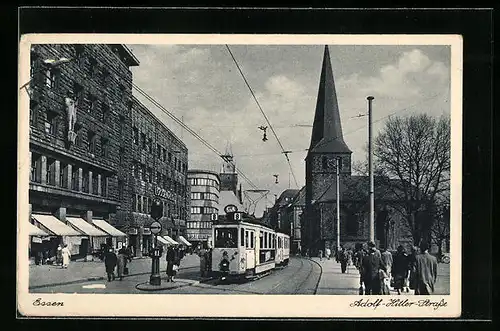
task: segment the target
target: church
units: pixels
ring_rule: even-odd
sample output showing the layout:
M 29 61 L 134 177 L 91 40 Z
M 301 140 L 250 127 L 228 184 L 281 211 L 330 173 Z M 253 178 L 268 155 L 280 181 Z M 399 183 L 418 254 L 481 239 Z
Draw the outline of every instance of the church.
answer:
M 325 46 L 316 107 L 310 145 L 305 161 L 306 165 L 305 182 L 305 204 L 304 211 L 301 216 L 301 242 L 302 250 L 308 250 L 311 255 L 327 248 L 334 250 L 337 245 L 337 213 L 336 209 L 337 193 L 337 179 L 336 166 L 340 165 L 339 187 L 340 197 L 340 245 L 353 248 L 355 243 L 361 243 L 369 241 L 369 177 L 351 174 L 351 162 L 352 152 L 344 140 L 341 122 L 340 113 L 328 46 Z M 390 206 L 398 203 L 393 197 L 388 188 L 379 178 L 375 177 L 375 240 L 378 247 L 386 247 L 393 250 L 400 244 L 407 245 L 411 243 L 411 235 L 404 225 L 401 215 Z

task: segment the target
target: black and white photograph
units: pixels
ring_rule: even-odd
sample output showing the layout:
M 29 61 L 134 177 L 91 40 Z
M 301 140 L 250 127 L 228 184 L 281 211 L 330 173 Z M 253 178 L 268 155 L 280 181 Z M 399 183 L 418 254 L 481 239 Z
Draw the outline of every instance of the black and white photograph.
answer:
M 255 303 L 239 307 L 238 315 L 257 314 L 271 305 L 270 314 L 290 313 L 303 300 L 311 300 L 310 314 L 324 316 L 328 299 L 339 303 L 338 316 L 399 316 L 456 316 L 460 313 L 461 215 L 461 93 L 462 39 L 455 35 L 413 36 L 331 36 L 163 35 L 42 35 L 24 35 L 20 45 L 19 130 L 18 297 L 26 314 L 114 316 L 133 310 L 134 315 L 192 316 L 194 310 L 200 314 L 224 316 L 240 299 Z M 179 301 L 171 311 L 161 310 L 162 301 L 170 304 Z M 114 303 L 98 308 L 100 299 Z

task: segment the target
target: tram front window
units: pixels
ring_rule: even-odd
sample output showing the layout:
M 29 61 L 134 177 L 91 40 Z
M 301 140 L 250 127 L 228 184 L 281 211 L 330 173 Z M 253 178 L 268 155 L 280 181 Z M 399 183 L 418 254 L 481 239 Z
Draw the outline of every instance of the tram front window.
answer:
M 220 229 L 215 229 L 215 238 L 216 236 L 215 244 L 215 248 L 237 248 L 237 242 L 238 244 L 237 235 L 238 233 L 237 228 L 218 228 Z

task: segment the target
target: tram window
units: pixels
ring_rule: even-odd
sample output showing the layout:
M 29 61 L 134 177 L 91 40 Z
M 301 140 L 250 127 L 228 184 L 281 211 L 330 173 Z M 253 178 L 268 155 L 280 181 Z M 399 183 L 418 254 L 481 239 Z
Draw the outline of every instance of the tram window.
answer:
M 215 246 L 217 248 L 236 248 L 237 246 L 237 228 L 218 228 L 216 229 L 215 230 L 215 239 L 216 237 Z
M 248 248 L 249 248 L 249 237 L 248 239 L 249 235 L 249 232 L 247 231 L 245 231 L 245 247 Z
M 262 248 L 260 249 L 264 248 L 264 236 L 263 231 L 260 231 L 259 240 L 259 248 Z
M 254 232 L 250 232 L 250 247 L 253 248 L 254 248 Z
M 241 228 L 240 237 L 242 238 L 240 239 L 241 243 L 240 246 L 245 246 L 245 243 L 244 238 L 245 232 L 244 228 Z
M 267 232 L 264 232 L 264 241 L 263 248 L 266 248 L 267 250 L 267 238 L 268 240 L 267 236 Z

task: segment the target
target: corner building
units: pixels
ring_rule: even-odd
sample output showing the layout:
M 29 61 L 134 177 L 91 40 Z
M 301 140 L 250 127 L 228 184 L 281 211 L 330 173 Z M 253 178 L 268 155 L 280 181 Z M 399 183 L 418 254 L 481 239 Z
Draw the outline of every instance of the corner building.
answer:
M 91 242 L 72 237 L 63 239 L 69 220 L 75 218 L 91 223 L 97 220 L 108 222 L 111 214 L 115 213 L 121 202 L 120 178 L 128 166 L 122 159 L 129 124 L 131 120 L 130 106 L 132 73 L 129 68 L 140 63 L 124 45 L 95 44 L 91 45 L 78 44 L 32 45 L 30 57 L 30 78 L 28 91 L 30 99 L 30 161 L 31 167 L 29 187 L 30 221 L 41 227 L 49 228 L 55 235 L 46 246 L 54 255 L 56 246 L 62 241 L 69 243 L 74 257 L 85 255 L 97 247 L 92 248 Z M 117 231 L 118 237 L 111 235 L 104 240 L 116 247 L 119 242 L 125 243 L 125 238 Z M 65 57 L 71 60 L 55 65 L 47 64 Z M 69 96 L 75 103 L 73 108 L 68 106 Z
M 186 229 L 187 239 L 193 243 L 195 247 L 200 245 L 211 245 L 212 215 L 217 215 L 219 211 L 218 208 L 220 191 L 220 176 L 215 172 L 204 170 L 197 170 L 193 169 L 188 171 L 188 176 L 190 188 L 191 201 L 190 210 L 191 217 Z
M 153 220 L 150 216 L 153 199 L 159 199 L 163 205 L 163 217 L 159 220 L 163 228 L 161 235 L 167 235 L 177 240 L 179 236 L 186 236 L 186 222 L 189 218 L 189 189 L 187 179 L 188 157 L 188 150 L 184 143 L 169 130 L 157 117 L 136 98 L 132 97 L 130 112 L 131 121 L 130 134 L 124 142 L 123 157 L 128 167 L 121 175 L 119 184 L 122 188 L 121 204 L 115 215 L 111 218 L 114 225 L 128 235 L 129 243 L 133 248 L 135 256 L 141 256 L 147 253 L 151 247 L 153 238 L 149 226 Z

